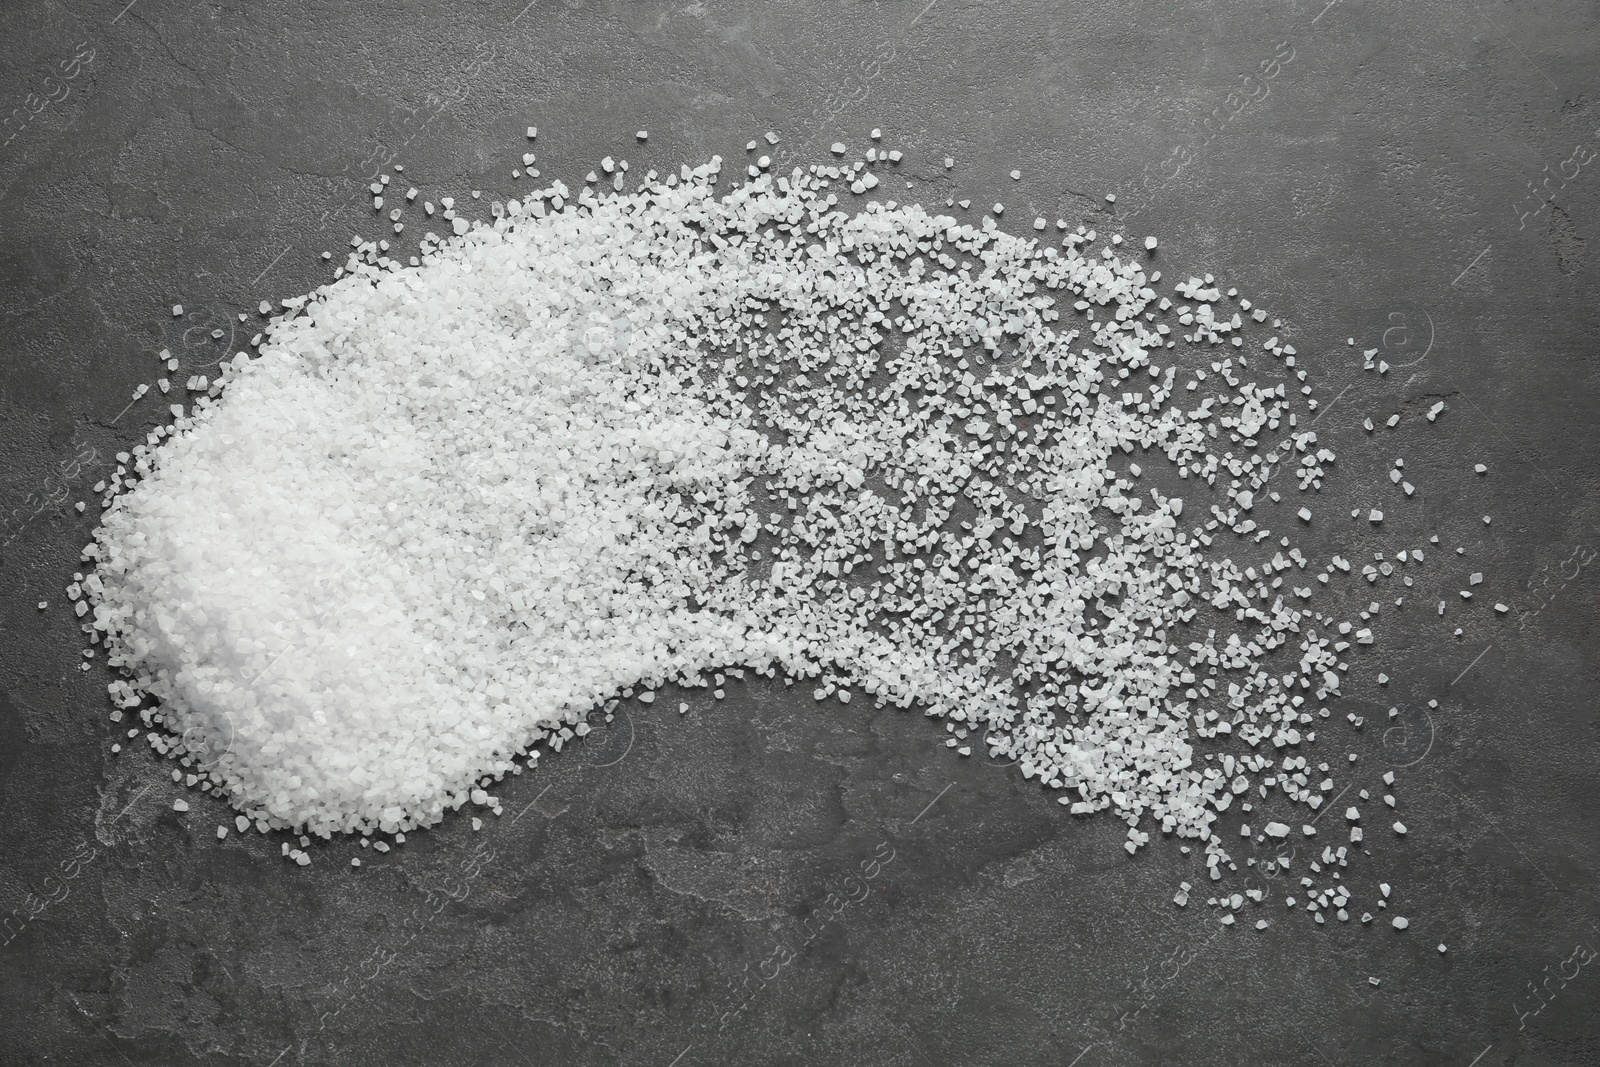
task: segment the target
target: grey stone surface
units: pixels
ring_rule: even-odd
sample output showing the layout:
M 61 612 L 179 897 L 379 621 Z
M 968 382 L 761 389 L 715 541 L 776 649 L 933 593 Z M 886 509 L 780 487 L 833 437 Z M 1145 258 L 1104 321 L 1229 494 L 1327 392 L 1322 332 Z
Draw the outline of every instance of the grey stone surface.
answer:
M 1588 3 L 1154 2 L 612 2 L 347 3 L 23 2 L 0 9 L 0 218 L 0 938 L 0 1062 L 11 1064 L 963 1064 L 1243 1064 L 1568 1065 L 1600 1062 L 1600 965 L 1576 966 L 1575 946 L 1600 947 L 1597 646 L 1596 242 L 1600 179 L 1600 11 Z M 1405 840 L 1379 830 L 1345 874 L 1366 909 L 1387 880 L 1396 903 L 1373 924 L 1317 924 L 1274 898 L 1267 931 L 1218 926 L 1199 862 L 1162 840 L 1130 860 L 1115 821 L 1074 819 L 1016 770 L 957 758 L 920 714 L 820 704 L 778 682 L 731 686 L 728 700 L 629 706 L 605 732 L 503 788 L 507 814 L 475 833 L 458 817 L 381 858 L 344 843 L 315 847 L 304 870 L 279 858 L 280 835 L 214 838 L 227 806 L 183 791 L 139 743 L 113 758 L 102 665 L 79 671 L 81 640 L 62 593 L 94 522 L 93 484 L 164 412 L 159 394 L 128 404 L 166 346 L 195 374 L 255 331 L 257 301 L 301 293 L 328 277 L 318 253 L 379 232 L 363 186 L 388 161 L 428 195 L 505 197 L 530 123 L 544 173 L 574 183 L 607 153 L 644 168 L 743 156 L 744 141 L 776 129 L 783 166 L 821 159 L 834 139 L 862 148 L 873 125 L 905 153 L 903 199 L 1005 201 L 1013 230 L 1040 214 L 1160 238 L 1168 277 L 1211 271 L 1279 315 L 1325 405 L 1316 430 L 1339 454 L 1308 548 L 1351 556 L 1442 539 L 1404 610 L 1381 613 L 1378 640 L 1313 752 L 1359 790 L 1397 766 Z M 1381 534 L 1339 517 L 1358 505 L 1389 512 Z M 1384 475 L 1397 456 L 1420 493 L 1404 502 Z M 1362 374 L 1360 350 L 1376 347 L 1397 370 Z M 1455 593 L 1479 569 L 1487 578 L 1467 608 Z M 1186 878 L 1199 898 L 1181 911 L 1169 899 Z

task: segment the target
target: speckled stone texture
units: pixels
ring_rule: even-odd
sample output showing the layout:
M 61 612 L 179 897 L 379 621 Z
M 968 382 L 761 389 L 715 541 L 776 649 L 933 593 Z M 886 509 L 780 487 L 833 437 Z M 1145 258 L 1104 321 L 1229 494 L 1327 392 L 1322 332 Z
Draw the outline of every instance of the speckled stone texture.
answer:
M 1596 883 L 1600 563 L 1595 244 L 1600 230 L 1600 9 L 1585 2 L 968 2 L 344 2 L 17 1 L 0 11 L 0 343 L 0 1056 L 4 1064 L 470 1065 L 945 1064 L 1422 1065 L 1496 1067 L 1600 1062 L 1600 903 Z M 166 411 L 158 393 L 128 404 L 169 347 L 182 381 L 244 345 L 261 320 L 255 305 L 318 285 L 352 234 L 383 235 L 364 186 L 396 161 L 425 197 L 506 198 L 532 123 L 541 170 L 574 186 L 609 153 L 642 170 L 726 157 L 771 128 L 782 167 L 824 159 L 836 139 L 862 151 L 871 126 L 906 155 L 882 196 L 1005 205 L 1013 231 L 1039 215 L 1160 240 L 1167 280 L 1210 271 L 1278 315 L 1323 406 L 1314 430 L 1339 456 L 1301 540 L 1312 558 L 1427 546 L 1416 589 L 1357 581 L 1325 601 L 1348 613 L 1381 599 L 1377 633 L 1310 754 L 1376 803 L 1392 767 L 1403 841 L 1368 817 L 1369 850 L 1344 871 L 1360 915 L 1389 881 L 1394 903 L 1372 925 L 1317 923 L 1282 903 L 1311 855 L 1274 882 L 1231 875 L 1228 886 L 1266 885 L 1272 903 L 1219 927 L 1199 857 L 1162 840 L 1130 859 L 1117 821 L 1075 819 L 1014 769 L 956 756 L 920 713 L 814 703 L 807 687 L 730 682 L 727 700 L 669 692 L 500 790 L 507 813 L 475 833 L 461 816 L 387 854 L 315 843 L 308 869 L 280 858 L 281 835 L 214 835 L 232 810 L 179 787 L 139 741 L 114 758 L 102 662 L 80 671 L 82 641 L 63 594 L 98 510 L 91 487 Z M 1385 474 L 1399 457 L 1419 493 L 1407 501 Z M 1384 509 L 1382 532 L 1347 517 L 1353 507 Z M 1360 369 L 1369 347 L 1394 368 L 1384 377 Z M 1274 516 L 1284 529 L 1303 500 L 1290 490 Z M 1197 886 L 1186 910 L 1170 902 L 1182 880 Z M 408 211 L 405 251 L 425 227 Z

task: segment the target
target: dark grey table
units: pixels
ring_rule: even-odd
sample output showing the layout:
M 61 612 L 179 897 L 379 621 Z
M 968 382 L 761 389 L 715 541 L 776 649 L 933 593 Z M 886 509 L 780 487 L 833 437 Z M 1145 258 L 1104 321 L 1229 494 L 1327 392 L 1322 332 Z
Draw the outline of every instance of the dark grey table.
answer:
M 1600 967 L 1582 963 L 1600 942 L 1597 660 L 1596 256 L 1600 186 L 1600 8 L 1580 2 L 971 3 L 510 2 L 285 3 L 11 2 L 1 14 L 0 362 L 0 1061 L 9 1064 L 1059 1064 L 1576 1064 L 1600 1062 Z M 314 847 L 309 869 L 284 863 L 278 835 L 213 837 L 231 811 L 181 789 L 141 742 L 114 758 L 102 663 L 85 672 L 64 593 L 96 513 L 88 487 L 166 411 L 159 393 L 128 403 L 166 346 L 187 377 L 243 345 L 260 321 L 254 305 L 316 286 L 353 233 L 380 236 L 364 185 L 394 161 L 428 197 L 507 196 L 532 123 L 543 173 L 575 183 L 607 153 L 665 171 L 778 130 L 784 166 L 822 159 L 835 139 L 863 149 L 871 126 L 904 153 L 902 199 L 1004 201 L 1016 229 L 1038 214 L 1159 237 L 1168 278 L 1212 271 L 1280 316 L 1326 406 L 1316 431 L 1340 456 L 1318 510 L 1388 505 L 1392 549 L 1439 534 L 1427 595 L 1381 617 L 1375 662 L 1393 681 L 1357 683 L 1339 707 L 1368 721 L 1325 728 L 1318 759 L 1362 755 L 1349 783 L 1372 788 L 1394 766 L 1406 839 L 1377 835 L 1346 876 L 1368 899 L 1389 880 L 1408 932 L 1279 912 L 1270 930 L 1222 929 L 1209 908 L 1169 903 L 1179 880 L 1206 885 L 1198 859 L 1160 841 L 1130 860 L 1116 821 L 1074 819 L 1013 769 L 957 758 L 920 714 L 823 704 L 775 682 L 732 686 L 728 701 L 626 705 L 610 728 L 502 789 L 508 813 L 475 835 L 460 817 L 353 871 L 350 843 Z M 1312 554 L 1371 550 L 1367 524 L 1327 522 L 1308 538 Z M 847 877 L 878 858 L 869 894 L 837 911 Z M 1398 503 L 1384 475 L 1397 456 L 1420 493 Z M 1471 571 L 1484 572 L 1473 609 L 1453 606 Z M 1368 347 L 1396 368 L 1383 377 L 1360 369 Z

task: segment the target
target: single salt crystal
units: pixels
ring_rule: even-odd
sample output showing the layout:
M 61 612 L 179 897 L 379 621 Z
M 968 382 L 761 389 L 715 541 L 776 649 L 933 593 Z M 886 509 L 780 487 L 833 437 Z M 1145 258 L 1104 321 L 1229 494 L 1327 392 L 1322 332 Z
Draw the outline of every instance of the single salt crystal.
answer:
M 1022 175 L 1020 170 L 1012 169 L 1009 176 L 1014 180 L 1020 180 Z
M 1310 522 L 1312 518 L 1312 513 L 1309 508 L 1303 507 L 1296 513 L 1300 519 L 1305 522 Z
M 537 127 L 533 126 L 528 126 L 526 129 L 526 137 L 529 139 L 534 139 L 537 135 Z
M 1276 838 L 1282 838 L 1287 836 L 1290 830 L 1289 826 L 1280 822 L 1272 821 L 1267 824 L 1263 831 L 1269 836 Z
M 1397 821 L 1393 825 L 1393 829 L 1396 834 L 1403 835 L 1407 834 L 1407 828 L 1403 822 Z
M 841 142 L 834 142 L 831 146 L 830 151 L 837 155 L 842 155 L 847 150 L 847 146 Z
M 1382 511 L 1375 509 L 1370 509 L 1368 516 L 1369 521 L 1373 523 L 1383 522 L 1384 516 Z
M 224 825 L 218 825 L 216 828 L 216 836 L 219 841 L 226 838 L 228 834 L 228 828 Z
M 179 304 L 174 304 L 171 309 L 173 317 L 182 317 L 184 313 L 183 305 Z
M 186 812 L 190 809 L 186 801 L 180 798 L 173 801 L 172 810 L 176 812 Z
M 1158 245 L 1158 239 L 1154 236 L 1147 236 L 1144 240 L 1144 247 L 1149 251 L 1153 251 L 1157 249 Z
M 1402 916 L 1395 916 L 1392 920 L 1392 925 L 1395 930 L 1402 931 L 1408 928 L 1409 924 L 1409 920 Z
M 881 130 L 877 128 L 873 128 L 870 133 L 870 138 L 873 140 L 879 140 L 881 137 Z
M 643 141 L 647 140 L 649 135 L 647 130 L 639 130 L 636 134 L 636 139 L 642 142 Z

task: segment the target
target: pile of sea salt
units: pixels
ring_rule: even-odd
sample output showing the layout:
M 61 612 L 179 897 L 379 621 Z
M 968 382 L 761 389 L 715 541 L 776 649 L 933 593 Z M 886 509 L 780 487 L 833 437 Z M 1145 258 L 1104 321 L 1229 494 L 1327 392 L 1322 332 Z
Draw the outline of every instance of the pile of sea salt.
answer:
M 589 712 L 668 683 L 705 687 L 725 667 L 806 680 L 817 700 L 863 698 L 941 718 L 951 749 L 1011 760 L 1078 814 L 1110 809 L 1128 824 L 1128 852 L 1148 842 L 1148 827 L 1203 843 L 1212 878 L 1231 860 L 1213 823 L 1238 798 L 1245 813 L 1273 786 L 1315 811 L 1333 783 L 1297 753 L 1340 688 L 1344 650 L 1372 638 L 1307 603 L 1347 561 L 1317 566 L 1255 520 L 1274 472 L 1288 465 L 1304 493 L 1334 459 L 1293 410 L 1311 392 L 1277 336 L 1246 352 L 1244 329 L 1268 316 L 1206 275 L 1161 296 L 1143 258 L 1058 221 L 1059 245 L 886 200 L 840 210 L 841 191 L 863 192 L 882 159 L 770 174 L 765 159 L 748 181 L 718 196 L 719 159 L 627 192 L 551 185 L 473 225 L 450 209 L 453 235 L 427 237 L 408 267 L 359 239 L 334 282 L 286 303 L 250 356 L 238 353 L 192 409 L 123 460 L 87 558 L 91 637 L 107 643 L 116 705 L 141 716 L 149 741 L 263 831 L 403 833 L 469 803 L 497 805 L 486 788 L 586 730 Z M 1204 520 L 1143 476 L 1154 462 L 1214 499 Z M 1261 561 L 1241 568 L 1213 548 L 1223 536 Z M 1234 744 L 1238 753 L 1197 755 L 1195 740 Z

